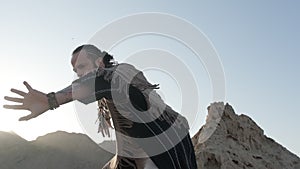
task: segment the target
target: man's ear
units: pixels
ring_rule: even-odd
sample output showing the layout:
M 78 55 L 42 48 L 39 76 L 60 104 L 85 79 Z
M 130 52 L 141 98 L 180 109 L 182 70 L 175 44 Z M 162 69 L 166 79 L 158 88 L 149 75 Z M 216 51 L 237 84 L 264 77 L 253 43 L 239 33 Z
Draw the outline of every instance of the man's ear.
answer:
M 98 67 L 105 68 L 105 64 L 103 62 L 103 58 L 99 58 L 95 60 L 95 63 Z

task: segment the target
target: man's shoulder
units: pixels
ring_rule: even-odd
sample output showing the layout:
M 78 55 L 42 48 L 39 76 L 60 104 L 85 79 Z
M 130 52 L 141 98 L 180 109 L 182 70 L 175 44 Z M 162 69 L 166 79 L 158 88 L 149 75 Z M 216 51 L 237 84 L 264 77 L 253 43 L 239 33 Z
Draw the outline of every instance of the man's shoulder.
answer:
M 115 66 L 120 67 L 135 67 L 131 64 L 127 63 L 119 63 Z
M 134 71 L 140 71 L 134 67 L 136 66 L 131 65 L 133 64 L 125 63 L 120 63 L 116 65 L 116 70 L 119 71 L 131 71 L 129 70 Z

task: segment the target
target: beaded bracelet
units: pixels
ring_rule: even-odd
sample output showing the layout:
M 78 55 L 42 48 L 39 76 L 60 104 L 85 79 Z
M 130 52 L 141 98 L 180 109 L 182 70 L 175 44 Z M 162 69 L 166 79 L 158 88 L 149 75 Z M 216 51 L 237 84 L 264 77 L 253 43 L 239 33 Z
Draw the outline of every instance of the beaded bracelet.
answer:
M 53 92 L 49 93 L 46 95 L 48 99 L 49 109 L 52 110 L 53 110 L 59 107 L 59 105 L 55 96 L 55 94 L 56 93 Z

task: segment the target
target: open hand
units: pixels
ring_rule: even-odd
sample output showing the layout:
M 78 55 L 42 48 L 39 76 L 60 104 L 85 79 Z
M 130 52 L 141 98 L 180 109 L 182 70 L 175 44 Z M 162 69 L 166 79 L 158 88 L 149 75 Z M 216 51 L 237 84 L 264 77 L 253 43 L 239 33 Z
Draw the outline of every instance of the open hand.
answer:
M 16 98 L 18 97 L 13 97 L 5 96 L 4 99 L 15 103 L 20 103 L 22 104 L 12 105 L 4 105 L 3 107 L 8 109 L 21 110 L 27 110 L 31 112 L 31 114 L 25 116 L 20 118 L 19 121 L 22 121 L 29 120 L 38 116 L 49 110 L 48 100 L 46 94 L 34 89 L 26 82 L 24 82 L 24 84 L 28 90 L 28 93 L 15 89 L 11 89 L 11 92 L 15 93 L 23 97 Z

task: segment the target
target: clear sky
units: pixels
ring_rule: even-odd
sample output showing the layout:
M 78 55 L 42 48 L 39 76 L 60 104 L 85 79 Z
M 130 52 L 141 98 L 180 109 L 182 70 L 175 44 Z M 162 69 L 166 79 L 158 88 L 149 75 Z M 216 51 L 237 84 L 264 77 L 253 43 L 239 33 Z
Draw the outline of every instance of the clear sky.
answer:
M 299 156 L 300 150 L 299 121 L 300 117 L 298 108 L 300 91 L 300 67 L 300 25 L 299 2 L 290 0 L 266 1 L 240 1 L 236 0 L 222 1 L 176 1 L 172 0 L 160 1 L 101 1 L 13 1 L 1 1 L 0 12 L 1 25 L 0 29 L 1 59 L 0 65 L 1 75 L 0 102 L 2 106 L 5 102 L 2 98 L 6 95 L 11 95 L 9 91 L 12 87 L 26 90 L 22 83 L 26 79 L 33 87 L 45 92 L 56 91 L 61 89 L 72 82 L 74 76 L 70 62 L 70 54 L 75 47 L 88 42 L 93 35 L 107 24 L 119 18 L 142 12 L 162 12 L 180 17 L 191 23 L 204 33 L 210 40 L 217 51 L 224 70 L 226 81 L 226 102 L 230 103 L 238 114 L 246 114 L 256 121 L 259 126 L 264 129 L 266 135 L 273 138 L 278 142 Z M 28 112 L 22 111 L 11 111 L 0 108 L 0 130 L 7 131 L 12 131 L 29 140 L 41 135 L 58 130 L 65 130 L 71 132 L 84 132 L 78 121 L 74 104 L 68 104 L 28 122 L 17 122 L 18 118 Z M 142 49 L 155 48 L 165 49 L 177 54 L 184 54 L 186 49 L 174 41 L 160 37 L 146 35 L 142 37 L 131 38 L 115 49 L 111 51 L 120 63 L 124 56 Z M 201 66 L 197 75 L 201 100 L 197 122 L 192 124 L 192 133 L 196 132 L 204 122 L 206 114 L 206 108 L 211 102 L 211 88 L 208 76 Z M 153 80 L 162 85 L 160 91 L 164 96 L 167 102 L 175 109 L 180 109 L 180 97 L 168 90 L 177 90 L 174 84 L 172 88 L 167 84 L 173 84 L 171 79 L 161 77 Z M 94 124 L 95 113 L 90 113 L 92 124 Z M 189 53 L 182 59 L 189 60 Z M 191 65 L 191 69 L 196 68 Z

